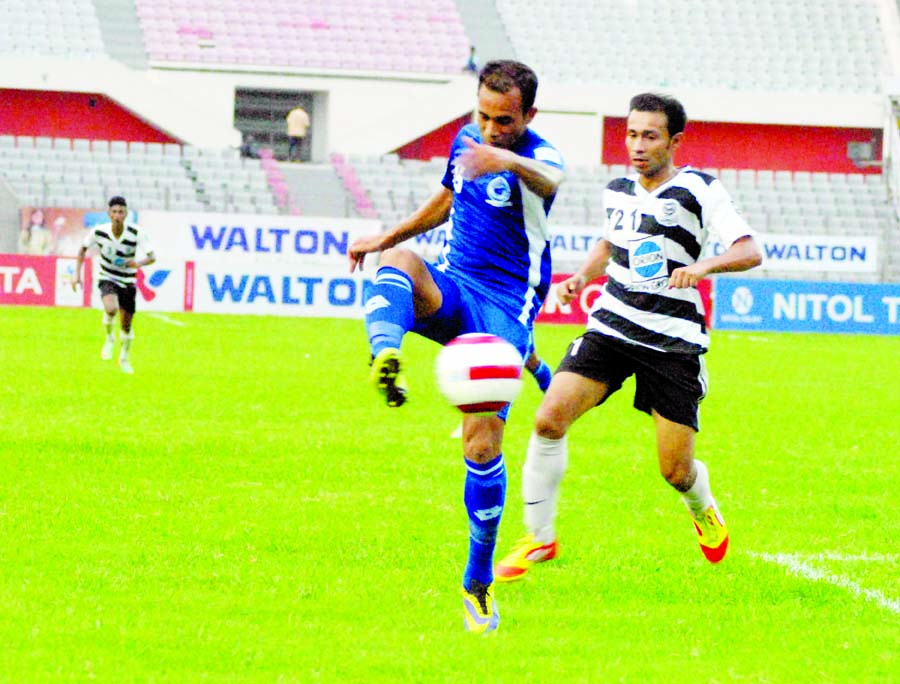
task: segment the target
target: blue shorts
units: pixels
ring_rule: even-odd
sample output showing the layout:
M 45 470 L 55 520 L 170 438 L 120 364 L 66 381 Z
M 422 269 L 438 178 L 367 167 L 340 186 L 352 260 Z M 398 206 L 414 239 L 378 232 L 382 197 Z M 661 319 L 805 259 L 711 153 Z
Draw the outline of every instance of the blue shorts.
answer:
M 442 294 L 442 305 L 436 313 L 426 319 L 417 319 L 412 329 L 415 333 L 444 345 L 459 335 L 477 332 L 488 333 L 499 336 L 511 343 L 520 352 L 524 363 L 533 348 L 532 327 L 534 316 L 525 324 L 495 302 L 483 296 L 475 290 L 456 281 L 428 262 L 429 271 Z M 509 405 L 499 412 L 498 416 L 505 421 L 509 410 Z

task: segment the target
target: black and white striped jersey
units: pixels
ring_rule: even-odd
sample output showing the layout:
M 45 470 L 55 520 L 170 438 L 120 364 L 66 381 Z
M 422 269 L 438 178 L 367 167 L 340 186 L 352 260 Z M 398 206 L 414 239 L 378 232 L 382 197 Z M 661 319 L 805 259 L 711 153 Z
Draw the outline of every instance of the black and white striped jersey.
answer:
M 99 251 L 100 280 L 108 280 L 120 285 L 133 285 L 138 269 L 124 265 L 130 260 L 136 260 L 139 248 L 143 254 L 152 254 L 153 248 L 144 230 L 137 225 L 126 223 L 123 231 L 118 239 L 114 238 L 111 223 L 94 226 L 85 237 L 83 244 L 84 248 L 88 250 L 93 247 L 97 247 Z
M 588 319 L 588 329 L 661 351 L 692 354 L 705 354 L 709 345 L 702 300 L 696 288 L 668 289 L 668 277 L 674 269 L 695 263 L 700 257 L 709 236 L 714 235 L 727 247 L 742 237 L 756 234 L 737 212 L 728 193 L 715 177 L 683 166 L 676 175 L 650 193 L 639 184 L 637 174 L 612 180 L 604 190 L 603 198 L 607 219 L 604 237 L 609 241 L 611 253 L 606 272 L 608 280 Z

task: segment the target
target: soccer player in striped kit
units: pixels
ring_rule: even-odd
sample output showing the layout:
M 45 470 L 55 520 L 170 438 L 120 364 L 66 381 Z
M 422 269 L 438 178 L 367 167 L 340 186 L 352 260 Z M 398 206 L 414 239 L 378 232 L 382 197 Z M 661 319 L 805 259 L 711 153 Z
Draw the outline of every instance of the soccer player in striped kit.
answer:
M 659 472 L 681 495 L 691 515 L 704 557 L 714 564 L 723 558 L 728 546 L 728 531 L 711 492 L 707 467 L 693 456 L 695 436 L 699 429 L 699 403 L 706 394 L 707 376 L 703 357 L 709 346 L 702 301 L 696 286 L 708 274 L 745 271 L 761 264 L 762 257 L 753 231 L 735 209 L 729 196 L 717 178 L 688 167 L 676 167 L 672 158 L 683 139 L 686 117 L 682 104 L 670 96 L 645 93 L 631 99 L 627 123 L 626 146 L 634 174 L 610 181 L 603 195 L 607 216 L 604 238 L 597 243 L 578 272 L 557 286 L 560 302 L 570 303 L 590 281 L 606 273 L 608 280 L 589 317 L 586 332 L 572 342 L 556 373 L 537 413 L 523 469 L 526 534 L 495 568 L 495 581 L 518 581 L 535 563 L 553 559 L 559 551 L 554 527 L 560 483 L 567 465 L 566 432 L 580 416 L 609 398 L 631 374 L 636 378 L 635 408 L 651 415 L 655 425 Z M 718 256 L 700 258 L 709 235 L 716 235 L 728 249 Z
M 132 323 L 136 308 L 136 289 L 135 282 L 138 269 L 156 262 L 153 248 L 144 230 L 134 223 L 125 223 L 128 210 L 126 200 L 120 196 L 110 198 L 108 213 L 111 223 L 96 225 L 86 236 L 77 257 L 76 279 L 73 283 L 73 289 L 77 289 L 81 284 L 82 265 L 87 251 L 94 246 L 98 249 L 100 271 L 98 284 L 104 310 L 103 324 L 107 336 L 101 351 L 101 359 L 111 360 L 115 341 L 114 329 L 116 314 L 120 313 L 120 336 L 121 346 L 118 362 L 122 371 L 129 374 L 134 372 L 129 359 L 129 352 L 133 338 Z M 143 259 L 137 259 L 138 249 L 146 255 Z
M 407 401 L 407 387 L 402 368 L 401 341 L 406 332 L 414 332 L 442 344 L 468 331 L 495 334 L 515 345 L 524 360 L 530 353 L 533 322 L 550 282 L 550 253 L 547 216 L 564 174 L 560 152 L 528 127 L 535 115 L 536 74 L 524 64 L 507 60 L 486 63 L 479 76 L 476 122 L 463 127 L 452 144 L 441 188 L 414 215 L 382 234 L 356 240 L 348 249 L 351 270 L 361 266 L 367 253 L 382 252 L 379 268 L 365 305 L 366 324 L 372 355 L 372 380 L 390 407 L 399 407 Z M 501 448 L 508 407 L 496 415 L 464 417 L 463 444 L 466 472 L 464 500 L 469 520 L 469 554 L 462 580 L 464 626 L 474 633 L 485 633 L 498 628 L 499 614 L 491 592 L 493 557 L 497 530 L 505 501 L 506 473 Z M 448 237 L 436 264 L 426 263 L 412 251 L 395 247 L 405 240 L 442 224 L 450 218 Z

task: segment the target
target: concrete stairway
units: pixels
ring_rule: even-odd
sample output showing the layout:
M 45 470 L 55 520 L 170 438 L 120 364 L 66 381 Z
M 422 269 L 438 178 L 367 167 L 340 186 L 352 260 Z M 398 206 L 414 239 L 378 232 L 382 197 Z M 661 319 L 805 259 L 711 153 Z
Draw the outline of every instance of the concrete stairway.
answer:
M 299 208 L 303 215 L 315 216 L 358 217 L 351 198 L 346 193 L 341 182 L 334 169 L 330 164 L 289 163 L 283 161 L 279 166 L 294 202 Z
M 110 57 L 121 62 L 134 69 L 146 69 L 148 64 L 145 47 L 134 0 L 94 0 L 95 7 L 105 48 Z
M 456 0 L 456 4 L 461 16 L 468 37 L 476 49 L 476 58 L 479 68 L 489 61 L 496 59 L 516 59 L 516 52 L 509 38 L 493 0 Z

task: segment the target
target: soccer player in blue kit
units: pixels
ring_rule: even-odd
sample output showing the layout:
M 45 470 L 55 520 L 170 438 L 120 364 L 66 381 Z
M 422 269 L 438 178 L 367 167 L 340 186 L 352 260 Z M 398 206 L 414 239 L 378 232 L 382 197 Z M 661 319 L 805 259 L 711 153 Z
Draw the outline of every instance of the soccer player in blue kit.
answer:
M 547 216 L 564 174 L 561 156 L 555 148 L 528 127 L 535 115 L 536 75 L 528 66 L 509 59 L 486 63 L 479 75 L 476 122 L 463 127 L 452 143 L 442 187 L 411 216 L 382 234 L 358 239 L 348 249 L 351 271 L 362 267 L 367 253 L 381 252 L 379 267 L 365 304 L 366 327 L 372 354 L 372 380 L 391 407 L 399 407 L 408 399 L 400 349 L 403 336 L 411 331 L 443 344 L 466 332 L 494 333 L 513 344 L 525 360 L 530 355 L 533 321 L 549 288 L 551 269 Z M 469 631 L 483 633 L 496 630 L 500 617 L 490 588 L 493 582 L 492 558 L 505 497 L 506 473 L 501 448 L 508 407 L 496 415 L 464 417 L 463 442 L 466 470 L 464 500 L 470 524 L 469 555 L 463 578 L 464 624 Z M 416 253 L 396 246 L 447 221 L 451 220 L 446 242 L 435 264 L 426 263 Z

